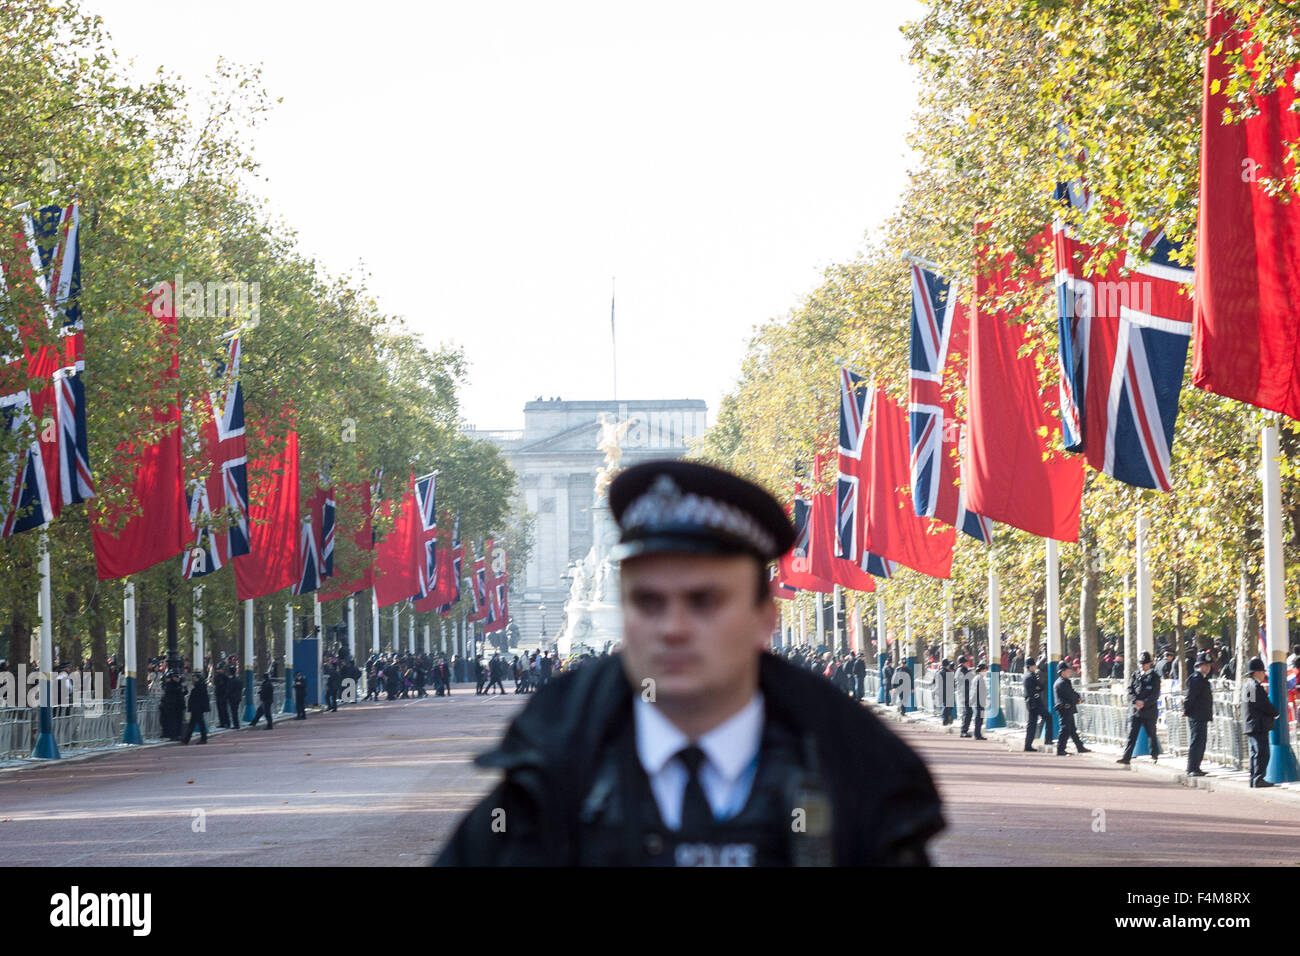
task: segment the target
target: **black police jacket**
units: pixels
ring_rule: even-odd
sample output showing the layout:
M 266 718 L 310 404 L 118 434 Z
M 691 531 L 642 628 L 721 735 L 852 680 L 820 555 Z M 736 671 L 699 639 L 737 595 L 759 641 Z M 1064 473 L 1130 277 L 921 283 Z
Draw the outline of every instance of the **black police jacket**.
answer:
M 1269 698 L 1266 688 L 1252 677 L 1244 686 L 1244 703 L 1245 733 L 1250 734 L 1263 734 L 1272 730 L 1279 714 Z
M 1128 689 L 1128 694 L 1130 705 L 1134 705 L 1137 700 L 1143 701 L 1142 715 L 1154 717 L 1157 712 L 1157 707 L 1160 694 L 1160 677 L 1157 670 L 1153 667 L 1146 671 L 1139 670 L 1130 677 Z
M 1186 716 L 1192 719 L 1207 721 L 1212 718 L 1213 710 L 1213 703 L 1211 686 L 1209 680 L 1198 671 L 1194 671 L 1189 677 L 1186 686 L 1183 709 Z
M 1059 713 L 1071 713 L 1076 712 L 1080 698 L 1078 693 L 1069 679 L 1065 677 L 1059 677 L 1054 685 L 1054 709 Z
M 644 782 L 634 749 L 633 687 L 623 673 L 620 654 L 595 660 L 540 689 L 508 730 L 499 748 L 477 758 L 478 765 L 505 770 L 505 779 L 463 820 L 436 865 L 635 865 L 643 862 L 643 834 L 632 824 L 619 830 L 599 830 L 592 818 L 621 778 L 606 769 L 631 764 Z M 767 653 L 760 663 L 760 686 L 765 702 L 765 741 L 777 736 L 796 743 L 794 759 L 771 758 L 765 742 L 760 758 L 760 777 L 781 785 L 754 796 L 769 798 L 774 790 L 808 793 L 799 786 L 815 778 L 830 812 L 827 861 L 840 865 L 925 865 L 925 843 L 944 827 L 940 801 L 928 771 L 918 756 L 876 717 L 823 680 Z M 764 822 L 767 834 L 785 838 L 791 831 L 791 808 L 782 806 Z M 634 805 L 626 810 L 627 820 L 644 820 L 649 809 Z M 637 787 L 640 801 L 653 800 L 648 787 Z
M 200 682 L 194 685 L 190 692 L 188 699 L 188 709 L 191 714 L 205 714 L 209 709 L 210 701 L 206 683 Z
M 1026 671 L 1023 681 L 1023 692 L 1027 713 L 1034 715 L 1044 716 L 1048 713 L 1046 703 L 1042 698 L 1042 692 L 1045 685 L 1043 679 L 1037 671 Z

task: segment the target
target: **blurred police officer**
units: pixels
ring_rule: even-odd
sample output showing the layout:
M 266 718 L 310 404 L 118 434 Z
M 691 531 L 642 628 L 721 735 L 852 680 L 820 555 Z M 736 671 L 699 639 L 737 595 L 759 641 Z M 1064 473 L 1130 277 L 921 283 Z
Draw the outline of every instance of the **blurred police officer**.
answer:
M 188 744 L 196 727 L 200 730 L 200 744 L 206 744 L 208 732 L 206 718 L 210 702 L 206 682 L 201 674 L 194 674 L 193 679 L 193 685 L 188 697 L 187 705 L 190 716 L 190 720 L 182 738 L 183 744 Z
M 259 687 L 259 705 L 250 726 L 256 726 L 261 717 L 265 715 L 268 730 L 272 729 L 272 704 L 274 697 L 274 687 L 269 671 L 264 673 L 263 679 Z
M 1245 727 L 1250 749 L 1250 784 L 1252 788 L 1270 788 L 1275 785 L 1264 779 L 1270 758 L 1270 748 L 1269 735 L 1279 715 L 1261 681 L 1267 678 L 1267 671 L 1262 659 L 1257 657 L 1251 659 L 1247 666 L 1248 676 L 1243 685 L 1243 706 Z
M 1088 753 L 1089 749 L 1084 747 L 1077 732 L 1076 723 L 1076 716 L 1080 698 L 1072 683 L 1073 667 L 1067 662 L 1062 661 L 1058 671 L 1058 678 L 1054 685 L 1054 706 L 1060 721 L 1057 740 L 1057 755 L 1065 755 L 1067 743 L 1072 739 L 1079 753 Z
M 766 565 L 791 548 L 795 534 L 782 508 L 765 490 L 726 472 L 690 461 L 652 461 L 620 472 L 609 487 L 609 503 L 622 535 L 613 556 L 622 561 L 620 579 L 624 628 L 620 653 L 593 658 L 539 690 L 508 730 L 500 747 L 478 762 L 505 770 L 505 780 L 467 816 L 437 862 L 442 864 L 659 865 L 924 864 L 927 841 L 944 826 L 937 792 L 921 759 L 873 715 L 824 680 L 765 652 L 780 616 L 770 591 Z
M 1205 776 L 1200 766 L 1205 751 L 1208 726 L 1213 714 L 1213 701 L 1209 675 L 1212 668 L 1212 655 L 1207 651 L 1202 651 L 1197 657 L 1196 666 L 1187 679 L 1183 709 L 1188 722 L 1190 739 L 1187 761 L 1187 776 Z
M 1125 748 L 1117 763 L 1129 764 L 1140 731 L 1145 730 L 1153 762 L 1157 762 L 1160 751 L 1156 730 L 1160 689 L 1160 676 L 1154 668 L 1151 653 L 1143 651 L 1139 659 L 1139 670 L 1131 676 L 1128 686 L 1128 694 L 1131 707 L 1130 730 Z

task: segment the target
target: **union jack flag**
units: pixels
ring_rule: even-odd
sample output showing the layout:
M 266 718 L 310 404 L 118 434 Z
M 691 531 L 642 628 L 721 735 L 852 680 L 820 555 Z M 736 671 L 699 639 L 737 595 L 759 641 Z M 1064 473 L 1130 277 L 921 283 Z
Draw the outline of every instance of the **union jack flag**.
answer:
M 914 262 L 911 267 L 912 308 L 911 325 L 909 426 L 910 438 L 910 472 L 914 510 L 918 517 L 935 517 L 985 544 L 992 540 L 992 522 L 965 508 L 965 494 L 960 482 L 960 451 L 963 427 L 954 414 L 953 400 L 944 396 L 945 385 L 962 376 L 952 359 L 966 348 L 968 320 L 959 306 L 958 286 Z
M 864 473 L 863 449 L 870 413 L 873 390 L 862 376 L 842 366 L 840 373 L 839 447 L 834 556 L 857 564 L 865 571 L 879 577 L 892 577 L 893 563 L 862 549 L 861 534 L 865 521 L 861 505 L 861 479 Z
M 1059 219 L 1054 225 L 1063 437 L 1067 451 L 1082 451 L 1093 468 L 1128 484 L 1167 491 L 1172 488 L 1171 455 L 1184 369 L 1192 329 L 1193 305 L 1185 291 L 1193 282 L 1193 270 L 1174 261 L 1178 248 L 1160 228 L 1134 232 L 1138 255 L 1122 248 L 1104 272 L 1085 277 L 1082 268 L 1091 251 Z M 1081 209 L 1087 201 L 1086 195 L 1061 183 L 1057 196 Z M 1127 227 L 1126 218 L 1118 214 L 1111 221 Z
M 53 506 L 50 498 L 40 442 L 34 439 L 27 446 L 8 456 L 6 467 L 12 478 L 6 502 L 3 522 L 0 526 L 0 538 L 44 527 L 53 517 Z M 27 390 L 0 398 L 0 414 L 5 432 L 20 435 L 30 427 L 31 399 Z
M 459 602 L 461 595 L 460 587 L 463 570 L 464 549 L 460 542 L 459 531 L 459 518 L 457 517 L 454 522 L 451 552 L 451 559 L 450 582 L 452 590 L 447 602 L 439 608 L 439 612 L 444 616 L 450 613 L 455 604 Z
M 84 394 L 84 326 L 80 307 L 79 206 L 75 203 L 65 206 L 52 205 L 22 217 L 23 234 L 14 236 L 15 246 L 8 277 L 16 282 L 30 282 L 36 289 L 46 327 L 58 333 L 59 345 L 24 349 L 24 357 L 7 356 L 3 363 L 14 373 L 24 366 L 27 380 L 42 383 L 38 389 L 16 391 L 3 399 L 5 430 L 13 433 L 35 426 L 39 439 L 11 457 L 12 477 L 0 531 L 0 536 L 41 528 L 59 515 L 62 505 L 83 502 L 95 495 L 89 463 Z M 9 323 L 10 333 L 25 341 L 34 328 L 31 322 L 17 318 Z M 9 291 L 4 268 L 0 265 L 0 297 L 8 298 Z
M 304 519 L 299 543 L 300 569 L 299 579 L 292 589 L 295 595 L 310 593 L 321 588 L 325 579 L 333 576 L 333 563 L 335 519 L 335 505 L 333 488 L 319 487 L 309 506 L 309 512 Z M 323 474 L 321 478 L 322 486 L 326 480 Z
M 419 592 L 415 599 L 426 599 L 437 585 L 436 497 L 436 472 L 417 478 L 415 485 L 415 492 L 417 508 L 420 517 L 422 550 L 418 571 Z
M 210 393 L 202 410 L 203 420 L 201 435 L 194 447 L 212 467 L 206 480 L 196 480 L 189 494 L 190 521 L 198 532 L 195 544 L 183 559 L 184 577 L 193 578 L 216 572 L 234 557 L 250 553 L 246 448 L 242 388 L 239 377 L 241 339 L 236 335 L 230 343 L 228 360 L 219 364 L 214 373 L 214 381 L 220 383 L 218 392 Z M 230 524 L 223 532 L 211 529 L 214 517 L 223 513 Z

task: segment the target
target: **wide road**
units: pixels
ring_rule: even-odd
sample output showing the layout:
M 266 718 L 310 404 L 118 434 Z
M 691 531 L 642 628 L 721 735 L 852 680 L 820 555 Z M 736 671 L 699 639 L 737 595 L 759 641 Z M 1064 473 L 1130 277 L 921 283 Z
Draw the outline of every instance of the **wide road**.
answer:
M 494 785 L 496 774 L 473 767 L 472 757 L 490 747 L 526 698 L 512 694 L 477 698 L 470 685 L 458 686 L 450 697 L 344 704 L 336 714 L 310 714 L 306 720 L 276 719 L 272 731 L 263 727 L 211 736 L 207 744 L 171 744 L 0 774 L 0 865 L 128 866 L 133 865 L 423 865 L 449 837 L 463 812 Z
M 0 866 L 31 864 L 88 866 L 171 865 L 420 865 L 432 859 L 467 808 L 492 787 L 496 774 L 474 768 L 471 757 L 491 746 L 526 699 L 512 694 L 484 698 L 459 687 L 452 697 L 349 705 L 336 714 L 314 714 L 305 721 L 277 720 L 274 728 L 224 734 L 209 741 L 120 752 L 95 759 L 0 773 Z M 929 763 L 943 797 L 950 828 L 933 843 L 933 860 L 940 865 L 1295 865 L 1300 859 L 1300 799 L 1270 792 L 1194 790 L 1116 766 L 1110 759 L 1013 753 L 997 742 L 978 743 L 911 725 L 891 724 Z

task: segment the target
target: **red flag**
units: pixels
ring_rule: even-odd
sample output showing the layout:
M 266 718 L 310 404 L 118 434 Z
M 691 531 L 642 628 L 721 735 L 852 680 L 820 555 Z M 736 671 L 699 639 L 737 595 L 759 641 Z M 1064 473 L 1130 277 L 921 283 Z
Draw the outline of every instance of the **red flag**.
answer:
M 1026 340 L 1026 329 L 1004 311 L 990 312 L 981 309 L 978 303 L 1019 290 L 1021 283 L 1010 278 L 1010 256 L 993 275 L 984 276 L 978 267 L 971 313 L 971 333 L 968 444 L 965 462 L 967 507 L 978 514 L 1040 536 L 1076 542 L 1084 477 L 1083 460 L 1057 450 L 1061 428 L 1059 416 L 1047 409 L 1032 353 L 1021 357 L 1018 352 Z M 1036 272 L 1024 277 L 1029 283 L 1042 281 Z M 1049 240 L 1045 232 L 1037 242 Z
M 815 493 L 810 517 L 811 531 L 809 547 L 809 574 L 829 585 L 823 590 L 817 587 L 807 588 L 822 593 L 831 593 L 834 583 L 855 590 L 870 592 L 875 590 L 873 577 L 849 559 L 835 556 L 836 495 L 832 493 Z M 817 455 L 814 464 L 814 485 L 819 485 L 823 461 L 822 455 Z
M 127 510 L 141 509 L 141 513 L 129 519 L 119 532 L 112 531 L 121 510 L 106 510 L 103 496 L 91 507 L 89 517 L 93 538 L 98 578 L 103 581 L 137 573 L 180 554 L 193 541 L 184 488 L 176 321 L 170 309 L 159 317 L 163 335 L 171 346 L 171 362 L 156 386 L 151 392 L 149 402 L 155 424 L 170 427 L 156 443 L 140 445 L 128 442 L 118 446 L 117 457 L 135 462 L 133 489 Z
M 338 505 L 336 513 L 338 523 L 344 528 L 357 528 L 352 536 L 364 565 L 359 576 L 349 581 L 338 580 L 339 556 L 335 555 L 336 576 L 328 579 L 329 585 L 321 588 L 318 594 L 318 600 L 325 601 L 346 597 L 372 586 L 373 581 L 372 564 L 372 554 L 374 547 L 371 512 L 371 496 L 369 483 L 364 482 L 356 484 L 344 484 L 340 486 Z
M 779 584 L 789 587 L 820 593 L 832 593 L 834 583 L 811 574 L 812 511 L 811 504 L 800 482 L 795 482 L 794 503 L 787 506 L 787 513 L 792 513 L 796 531 L 796 541 L 790 551 L 779 559 L 777 567 Z
M 376 547 L 374 583 L 378 607 L 383 608 L 419 595 L 418 564 L 423 552 L 419 513 L 414 492 L 414 476 L 401 503 L 399 513 L 390 532 Z M 389 505 L 386 501 L 383 512 L 389 514 Z
M 250 552 L 233 558 L 238 600 L 250 600 L 266 596 L 292 586 L 298 578 L 297 549 L 300 529 L 299 498 L 298 439 L 297 432 L 290 430 L 277 450 L 274 441 L 263 459 L 251 464 L 249 480 Z
M 863 446 L 870 446 L 870 471 L 859 479 L 865 483 L 865 523 L 863 541 L 867 551 L 933 577 L 948 578 L 951 572 L 956 529 L 937 520 L 916 516 L 910 490 L 910 451 L 907 414 L 904 408 L 889 399 L 881 388 L 876 386 Z M 869 457 L 864 447 L 863 461 Z
M 1209 5 L 1210 46 L 1205 63 L 1197 258 L 1195 268 L 1194 385 L 1208 391 L 1300 419 L 1300 326 L 1295 317 L 1300 295 L 1300 201 L 1269 195 L 1258 180 L 1288 178 L 1294 167 L 1286 145 L 1300 140 L 1300 115 L 1293 111 L 1295 65 L 1287 71 L 1287 83 L 1264 97 L 1253 98 L 1259 113 L 1234 125 L 1224 125 L 1221 118 L 1228 103 L 1229 56 L 1249 42 L 1248 34 L 1235 30 L 1231 18 Z M 1213 41 L 1222 38 L 1222 49 L 1216 56 Z

